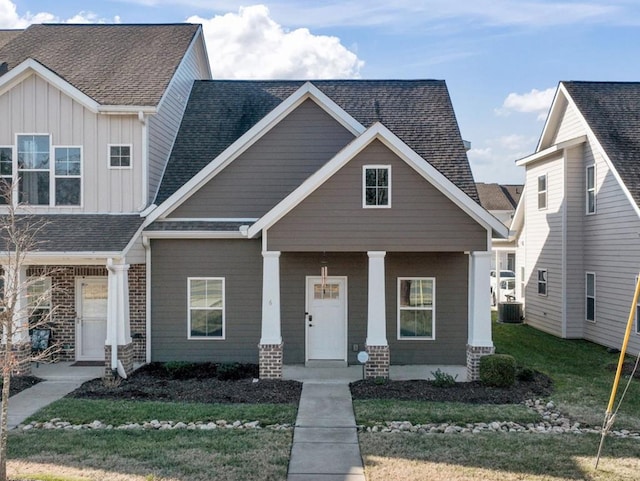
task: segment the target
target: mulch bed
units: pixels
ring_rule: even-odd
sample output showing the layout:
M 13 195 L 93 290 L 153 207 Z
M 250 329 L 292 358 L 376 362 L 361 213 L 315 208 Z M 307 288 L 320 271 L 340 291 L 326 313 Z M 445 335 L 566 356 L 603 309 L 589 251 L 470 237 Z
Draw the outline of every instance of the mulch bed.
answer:
M 635 366 L 635 362 L 624 362 L 621 374 L 624 376 L 629 377 L 633 372 Z M 617 372 L 618 363 L 613 364 L 609 364 L 606 369 L 611 372 Z M 640 366 L 633 375 L 634 379 L 640 379 Z
M 10 397 L 15 395 L 22 391 L 31 387 L 42 381 L 43 380 L 39 378 L 34 376 L 15 376 L 11 378 L 10 385 Z
M 478 381 L 461 383 L 448 387 L 436 387 L 432 381 L 421 380 L 376 382 L 376 380 L 364 380 L 351 383 L 351 391 L 353 399 L 386 399 L 466 403 L 477 404 L 517 404 L 529 399 L 535 399 L 547 397 L 552 391 L 552 382 L 549 377 L 541 373 L 536 372 L 530 381 L 516 381 L 514 386 L 507 388 L 498 388 L 485 386 Z

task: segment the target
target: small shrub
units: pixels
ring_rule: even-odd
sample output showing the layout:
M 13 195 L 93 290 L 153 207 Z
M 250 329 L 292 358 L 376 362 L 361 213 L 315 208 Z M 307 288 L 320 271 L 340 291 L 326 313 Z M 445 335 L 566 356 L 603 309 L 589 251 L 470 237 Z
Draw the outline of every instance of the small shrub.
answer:
M 439 369 L 438 368 L 435 372 L 431 372 L 433 378 L 433 383 L 436 387 L 445 388 L 455 386 L 458 375 L 455 376 L 455 377 L 450 374 L 444 372 Z
M 521 367 L 517 369 L 516 377 L 519 381 L 526 382 L 530 382 L 534 381 L 535 377 L 535 372 L 533 369 L 526 367 Z
M 487 386 L 500 387 L 507 387 L 511 386 L 515 383 L 516 367 L 516 362 L 513 356 L 501 354 L 486 355 L 480 359 L 480 381 Z
M 382 385 L 387 383 L 388 382 L 388 378 L 381 376 L 379 376 L 374 378 L 374 383 L 377 385 Z
M 249 378 L 257 378 L 259 375 L 259 369 L 257 365 L 253 364 L 231 363 L 224 363 L 217 366 L 217 376 L 219 380 L 227 381 L 228 380 L 237 380 Z
M 194 370 L 196 366 L 194 363 L 182 361 L 170 361 L 165 363 L 164 364 L 164 368 L 168 375 L 173 379 L 188 379 L 194 377 Z

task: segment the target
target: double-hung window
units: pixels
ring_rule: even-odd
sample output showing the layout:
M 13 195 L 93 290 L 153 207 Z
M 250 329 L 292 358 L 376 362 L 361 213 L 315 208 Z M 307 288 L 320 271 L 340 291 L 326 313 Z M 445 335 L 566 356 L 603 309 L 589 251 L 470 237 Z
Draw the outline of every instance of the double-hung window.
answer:
M 9 190 L 12 184 L 13 160 L 13 148 L 9 146 L 0 146 L 0 204 L 7 204 L 10 194 Z
M 585 312 L 587 321 L 595 322 L 596 318 L 596 274 L 592 272 L 587 272 L 586 277 L 585 302 L 586 300 Z
M 17 139 L 17 172 L 13 172 L 13 163 L 10 159 L 4 162 L 0 159 L 0 174 L 3 179 L 12 179 L 15 173 L 18 179 L 18 193 L 20 202 L 32 205 L 59 206 L 77 206 L 81 204 L 81 189 L 82 149 L 78 146 L 52 146 L 50 134 L 18 134 Z M 5 152 L 5 158 L 9 153 Z
M 596 211 L 595 183 L 595 165 L 591 165 L 586 168 L 586 214 L 594 214 Z
M 225 339 L 225 278 L 188 278 L 188 339 Z
M 537 272 L 537 278 L 538 294 L 542 296 L 547 296 L 547 270 L 545 269 L 538 269 Z
M 369 165 L 363 167 L 363 208 L 386 208 L 391 207 L 391 166 L 377 165 Z
M 50 277 L 44 277 L 29 280 L 27 286 L 27 303 L 29 310 L 29 324 L 30 328 L 42 328 L 49 320 L 51 308 L 51 294 L 52 286 Z
M 398 339 L 419 339 L 426 340 L 435 339 L 435 278 L 398 278 Z
M 538 176 L 537 182 L 537 191 L 538 195 L 537 199 L 538 209 L 545 209 L 547 206 L 547 174 Z
M 635 330 L 636 334 L 640 334 L 640 299 L 639 299 L 637 304 L 636 305 L 635 326 Z M 634 287 L 634 296 L 635 294 L 635 290 L 637 286 L 638 280 L 638 276 L 635 276 Z

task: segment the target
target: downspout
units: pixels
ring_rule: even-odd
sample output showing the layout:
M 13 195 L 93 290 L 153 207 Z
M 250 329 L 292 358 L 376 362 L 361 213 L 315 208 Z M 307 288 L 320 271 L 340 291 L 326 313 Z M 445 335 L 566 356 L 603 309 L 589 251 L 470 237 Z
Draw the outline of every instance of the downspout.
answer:
M 149 161 L 148 156 L 148 130 L 147 121 L 143 112 L 144 111 L 138 111 L 138 119 L 142 125 L 142 130 L 141 155 L 142 159 L 141 186 L 141 193 L 142 195 L 140 207 L 137 209 L 140 211 L 144 210 L 147 205 L 148 199 L 148 172 L 149 168 L 148 165 Z

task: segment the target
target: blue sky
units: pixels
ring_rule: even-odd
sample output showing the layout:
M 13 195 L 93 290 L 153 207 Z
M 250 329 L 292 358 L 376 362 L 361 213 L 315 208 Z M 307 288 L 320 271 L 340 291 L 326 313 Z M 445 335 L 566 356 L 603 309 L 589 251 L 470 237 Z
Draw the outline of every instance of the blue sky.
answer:
M 188 21 L 203 23 L 214 76 L 218 78 L 433 78 L 446 80 L 463 137 L 473 144 L 469 156 L 476 181 L 518 183 L 523 181 L 523 171 L 513 161 L 534 151 L 553 92 L 560 80 L 599 80 L 640 81 L 638 55 L 640 47 L 640 3 L 635 0 L 590 0 L 574 1 L 522 0 L 351 0 L 299 1 L 169 0 L 102 0 L 90 3 L 85 0 L 0 0 L 0 28 L 25 28 L 29 23 L 52 22 L 86 22 L 159 23 Z

